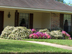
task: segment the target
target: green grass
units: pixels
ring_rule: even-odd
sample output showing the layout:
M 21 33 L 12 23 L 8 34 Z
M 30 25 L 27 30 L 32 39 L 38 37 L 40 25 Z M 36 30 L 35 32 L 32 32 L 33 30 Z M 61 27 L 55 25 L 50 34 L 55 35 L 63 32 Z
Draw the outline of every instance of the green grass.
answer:
M 9 52 L 22 52 L 20 53 L 25 52 L 23 53 L 28 52 L 72 52 L 72 50 L 69 50 L 58 48 L 53 47 L 49 46 L 42 45 L 33 43 L 25 42 L 25 41 L 11 40 L 0 39 L 0 53 L 4 52 L 8 53 Z
M 72 40 L 67 40 L 63 39 L 65 40 L 61 39 L 25 39 L 23 40 L 30 41 L 37 41 L 46 42 L 58 44 L 65 45 L 72 46 Z

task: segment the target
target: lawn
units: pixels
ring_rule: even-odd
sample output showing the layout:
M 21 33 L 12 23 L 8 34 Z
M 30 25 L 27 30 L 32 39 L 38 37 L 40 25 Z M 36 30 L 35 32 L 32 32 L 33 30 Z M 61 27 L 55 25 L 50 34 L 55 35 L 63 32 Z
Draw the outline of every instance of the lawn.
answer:
M 72 46 L 72 40 L 67 40 L 63 39 L 65 40 L 61 39 L 25 39 L 23 40 L 30 41 L 35 41 L 46 42 L 58 44 L 65 45 Z
M 0 53 L 4 52 L 8 52 L 6 53 L 11 52 L 22 52 L 20 53 L 25 52 L 23 53 L 28 52 L 30 53 L 31 52 L 72 52 L 72 50 L 69 50 L 58 48 L 53 47 L 49 46 L 42 45 L 33 43 L 29 43 L 21 40 L 22 41 L 16 40 L 10 40 L 0 39 Z

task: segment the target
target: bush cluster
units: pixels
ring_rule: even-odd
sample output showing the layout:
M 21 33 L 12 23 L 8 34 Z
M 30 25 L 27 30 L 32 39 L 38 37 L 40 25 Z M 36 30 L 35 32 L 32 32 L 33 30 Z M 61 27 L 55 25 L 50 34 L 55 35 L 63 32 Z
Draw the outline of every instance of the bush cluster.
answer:
M 37 31 L 34 29 L 32 29 L 32 32 L 34 33 L 30 34 L 29 38 L 40 39 L 44 39 L 42 38 L 47 39 L 71 39 L 70 35 L 64 31 L 58 30 L 51 31 L 51 32 L 47 29 L 40 29 L 39 32 L 35 32 Z
M 51 38 L 49 34 L 40 32 L 38 32 L 36 33 L 31 34 L 30 33 L 29 38 L 40 39 L 50 39 Z
M 50 34 L 52 39 L 63 39 L 63 36 L 61 31 L 57 30 L 55 31 L 51 31 Z
M 19 40 L 23 39 L 28 38 L 31 33 L 32 33 L 31 29 L 27 29 L 26 27 L 19 27 L 7 26 L 2 32 L 1 36 L 2 38 L 6 38 L 10 39 Z
M 57 30 L 53 31 L 49 31 L 48 29 L 40 29 L 37 33 L 35 29 L 28 29 L 25 27 L 16 27 L 12 26 L 8 26 L 6 27 L 5 28 L 2 32 L 1 37 L 3 38 L 10 39 L 19 40 L 27 38 L 40 39 L 64 39 L 62 38 L 67 39 L 71 39 L 70 35 L 66 32 L 64 31 Z

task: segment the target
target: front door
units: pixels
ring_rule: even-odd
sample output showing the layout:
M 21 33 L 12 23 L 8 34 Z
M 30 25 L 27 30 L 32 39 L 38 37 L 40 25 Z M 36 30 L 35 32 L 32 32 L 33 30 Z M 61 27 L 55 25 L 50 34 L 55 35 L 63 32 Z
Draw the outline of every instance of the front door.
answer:
M 3 29 L 3 16 L 4 12 L 2 11 L 0 11 L 0 35 Z

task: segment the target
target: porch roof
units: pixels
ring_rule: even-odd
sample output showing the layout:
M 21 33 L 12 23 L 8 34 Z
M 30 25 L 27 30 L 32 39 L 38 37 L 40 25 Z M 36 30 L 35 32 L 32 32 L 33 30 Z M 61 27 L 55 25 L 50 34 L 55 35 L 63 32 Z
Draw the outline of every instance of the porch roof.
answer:
M 0 0 L 0 6 L 3 6 L 14 7 L 27 8 L 42 9 L 51 10 L 66 11 L 72 11 L 72 7 L 64 4 L 56 1 L 54 0 Z

